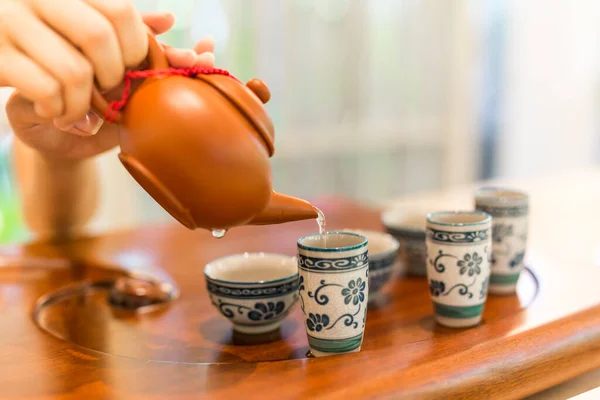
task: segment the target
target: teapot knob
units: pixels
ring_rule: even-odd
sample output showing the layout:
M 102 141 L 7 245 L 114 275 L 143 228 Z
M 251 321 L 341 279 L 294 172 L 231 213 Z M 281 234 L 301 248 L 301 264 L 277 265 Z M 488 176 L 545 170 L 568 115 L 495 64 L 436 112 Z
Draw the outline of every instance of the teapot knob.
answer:
M 249 81 L 246 85 L 265 105 L 270 99 L 271 95 L 269 90 L 267 86 L 264 82 L 256 78 Z

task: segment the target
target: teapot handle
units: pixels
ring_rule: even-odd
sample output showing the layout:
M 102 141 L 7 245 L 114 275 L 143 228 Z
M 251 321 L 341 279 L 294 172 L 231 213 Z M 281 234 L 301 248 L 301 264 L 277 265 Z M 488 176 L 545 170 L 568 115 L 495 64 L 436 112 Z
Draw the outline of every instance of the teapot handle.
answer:
M 152 33 L 148 33 L 148 56 L 149 66 L 152 70 L 169 68 L 168 60 L 162 48 Z M 91 103 L 92 109 L 102 117 L 104 116 L 109 106 L 108 102 L 104 97 L 98 88 L 95 85 L 92 90 L 92 94 Z M 119 123 L 123 115 L 119 112 L 114 116 L 114 122 Z

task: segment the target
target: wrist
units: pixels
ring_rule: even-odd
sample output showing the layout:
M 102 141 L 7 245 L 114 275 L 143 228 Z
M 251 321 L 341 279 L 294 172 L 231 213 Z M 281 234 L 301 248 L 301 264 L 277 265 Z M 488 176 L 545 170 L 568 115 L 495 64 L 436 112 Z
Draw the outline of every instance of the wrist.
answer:
M 42 152 L 27 146 L 19 141 L 15 141 L 14 146 L 15 165 L 17 174 L 19 191 L 22 199 L 22 207 L 25 220 L 29 228 L 39 238 L 65 239 L 80 235 L 93 215 L 98 203 L 98 178 L 94 158 L 72 158 L 60 156 L 55 153 Z
M 36 150 L 38 154 L 39 161 L 47 166 L 51 170 L 59 171 L 62 170 L 71 170 L 93 164 L 93 157 L 87 158 L 75 158 L 65 157 L 64 155 L 52 153 Z

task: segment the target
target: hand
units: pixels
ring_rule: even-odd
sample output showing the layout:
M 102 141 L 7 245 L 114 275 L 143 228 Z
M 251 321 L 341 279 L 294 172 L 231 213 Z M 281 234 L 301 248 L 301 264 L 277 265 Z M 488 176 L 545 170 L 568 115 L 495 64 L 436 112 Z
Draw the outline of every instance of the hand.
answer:
M 143 69 L 147 51 L 147 36 L 148 28 L 155 34 L 165 33 L 173 26 L 174 19 L 169 13 L 139 14 L 127 0 L 18 0 L 2 0 L 0 7 L 0 56 L 3 61 L 0 65 L 0 86 L 10 86 L 16 89 L 7 106 L 7 114 L 15 133 L 21 141 L 50 158 L 62 160 L 74 160 L 87 158 L 111 149 L 118 144 L 118 127 L 104 122 L 90 110 L 90 99 L 94 76 L 110 101 L 120 97 L 122 87 L 113 87 L 122 81 L 125 69 Z M 209 37 L 200 41 L 192 51 L 165 47 L 165 51 L 170 64 L 175 67 L 214 66 L 214 42 Z

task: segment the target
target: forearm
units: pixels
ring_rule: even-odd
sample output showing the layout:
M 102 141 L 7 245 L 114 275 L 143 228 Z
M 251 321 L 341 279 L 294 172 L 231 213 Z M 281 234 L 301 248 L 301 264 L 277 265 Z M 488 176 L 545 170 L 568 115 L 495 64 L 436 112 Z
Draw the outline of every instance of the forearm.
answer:
M 58 239 L 76 235 L 81 232 L 96 210 L 98 195 L 98 172 L 93 158 L 75 161 L 58 158 L 50 158 L 27 146 L 15 137 L 13 142 L 14 160 L 19 191 L 22 199 L 22 208 L 25 220 L 29 228 L 39 237 L 46 239 Z

